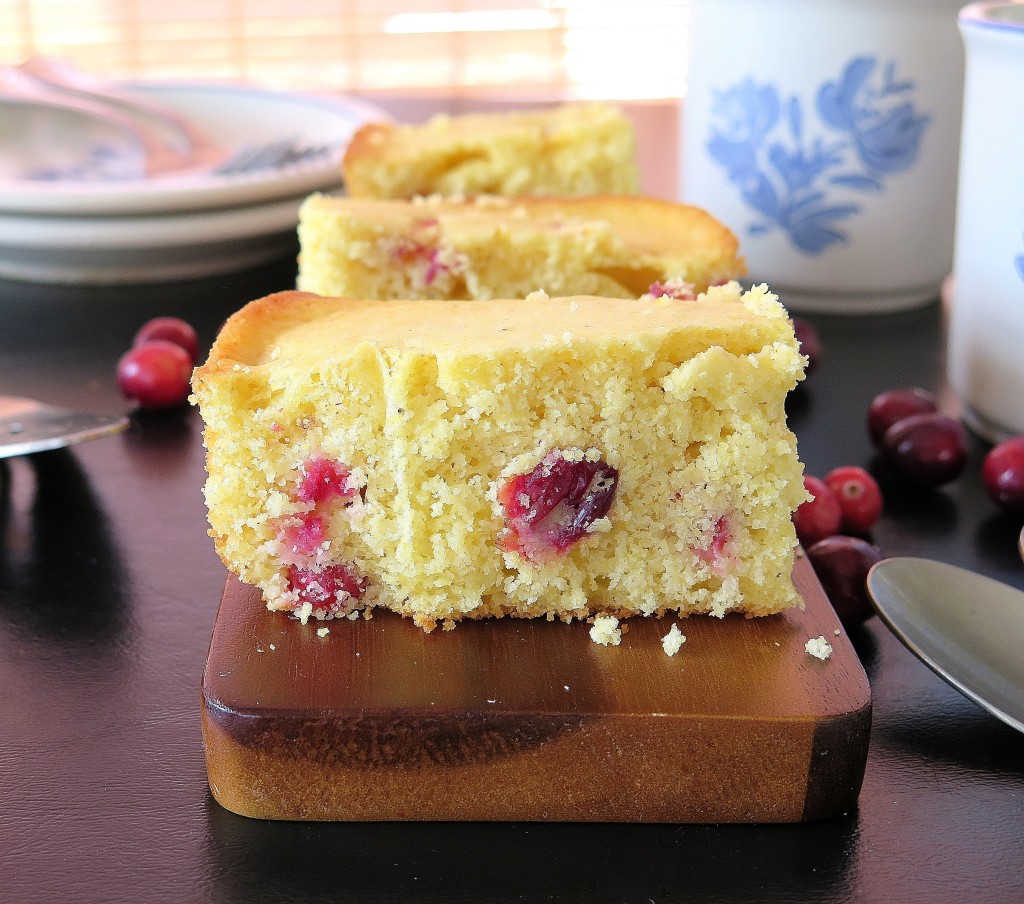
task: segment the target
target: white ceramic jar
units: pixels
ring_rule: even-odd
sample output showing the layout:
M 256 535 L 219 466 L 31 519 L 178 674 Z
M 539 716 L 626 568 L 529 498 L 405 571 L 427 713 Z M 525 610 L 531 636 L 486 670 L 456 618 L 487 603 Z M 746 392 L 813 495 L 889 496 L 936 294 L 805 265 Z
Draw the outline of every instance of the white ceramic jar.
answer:
M 681 199 L 707 209 L 736 232 L 754 282 L 766 281 L 792 310 L 861 313 L 911 308 L 937 299 L 942 281 L 951 270 L 964 51 L 955 27 L 960 0 L 694 0 L 687 95 L 682 106 Z
M 973 3 L 960 13 L 960 27 L 966 49 L 966 75 L 952 303 L 948 355 L 950 384 L 964 404 L 964 418 L 970 427 L 993 441 L 1024 432 L 1024 5 L 1005 3 Z

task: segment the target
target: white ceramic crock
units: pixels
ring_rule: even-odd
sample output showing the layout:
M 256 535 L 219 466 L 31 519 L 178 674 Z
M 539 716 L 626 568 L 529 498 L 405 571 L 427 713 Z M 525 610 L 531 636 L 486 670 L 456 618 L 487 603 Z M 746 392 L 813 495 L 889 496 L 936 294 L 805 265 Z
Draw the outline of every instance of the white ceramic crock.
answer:
M 907 309 L 933 301 L 951 268 L 964 53 L 956 29 L 957 0 L 695 0 L 687 95 L 682 106 L 681 199 L 708 209 L 737 233 L 754 282 L 766 281 L 792 310 L 861 313 Z
M 964 419 L 972 428 L 993 441 L 1024 432 L 1024 5 L 1004 3 L 976 3 L 962 9 L 959 22 L 966 50 L 966 72 L 952 305 L 948 355 L 950 384 L 964 404 Z

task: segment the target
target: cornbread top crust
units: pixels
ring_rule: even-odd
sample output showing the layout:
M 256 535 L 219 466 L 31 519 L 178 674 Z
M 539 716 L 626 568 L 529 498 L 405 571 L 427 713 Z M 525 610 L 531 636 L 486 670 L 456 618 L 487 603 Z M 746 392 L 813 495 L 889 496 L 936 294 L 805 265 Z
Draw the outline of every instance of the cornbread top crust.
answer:
M 342 198 L 315 194 L 305 200 L 301 217 L 327 216 L 370 220 L 396 231 L 406 231 L 426 221 L 435 221 L 442 235 L 452 237 L 499 227 L 513 233 L 517 230 L 559 232 L 564 230 L 611 229 L 621 238 L 625 250 L 636 257 L 636 266 L 642 267 L 645 260 L 680 261 L 681 267 L 699 255 L 713 256 L 721 266 L 738 276 L 747 272 L 743 259 L 737 256 L 738 241 L 730 229 L 702 208 L 648 197 L 616 195 L 569 197 L 565 198 L 482 196 L 466 199 L 431 196 L 410 201 Z
M 195 372 L 197 383 L 242 368 L 269 366 L 317 367 L 332 358 L 347 358 L 365 343 L 386 352 L 416 351 L 440 358 L 463 355 L 488 355 L 512 349 L 523 350 L 578 343 L 626 344 L 642 340 L 658 346 L 672 336 L 674 357 L 687 358 L 711 346 L 721 346 L 737 354 L 749 354 L 777 341 L 792 344 L 792 330 L 782 306 L 760 286 L 740 303 L 737 286 L 714 287 L 696 302 L 646 296 L 636 301 L 582 296 L 551 299 L 539 292 L 523 300 L 400 300 L 384 301 L 330 298 L 294 291 L 281 292 L 250 303 L 229 319 L 212 347 L 208 361 Z
M 389 122 L 368 123 L 359 129 L 353 139 L 347 156 L 359 156 L 367 150 L 359 144 L 365 141 L 379 159 L 402 158 L 411 145 L 418 151 L 460 140 L 472 143 L 528 134 L 555 137 L 560 130 L 569 132 L 591 123 L 628 121 L 622 112 L 613 106 L 597 103 L 560 105 L 543 109 L 486 113 L 474 113 L 455 116 L 440 113 L 422 124 L 397 124 Z
M 539 110 L 473 114 L 459 116 L 437 115 L 424 124 L 367 123 L 356 132 L 346 150 L 342 167 L 349 195 L 361 197 L 409 197 L 441 188 L 440 182 L 467 183 L 474 193 L 486 191 L 509 195 L 507 180 L 529 182 L 531 164 L 545 163 L 554 155 L 577 154 L 578 177 L 583 179 L 594 155 L 617 159 L 618 173 L 601 176 L 616 183 L 611 191 L 634 194 L 639 188 L 639 173 L 635 158 L 635 139 L 630 121 L 619 109 L 603 104 L 574 104 Z M 592 186 L 587 186 L 580 194 L 598 193 Z M 394 174 L 397 169 L 405 170 L 400 177 Z M 548 190 L 529 193 L 555 194 Z M 486 188 L 486 183 L 497 180 L 496 184 Z

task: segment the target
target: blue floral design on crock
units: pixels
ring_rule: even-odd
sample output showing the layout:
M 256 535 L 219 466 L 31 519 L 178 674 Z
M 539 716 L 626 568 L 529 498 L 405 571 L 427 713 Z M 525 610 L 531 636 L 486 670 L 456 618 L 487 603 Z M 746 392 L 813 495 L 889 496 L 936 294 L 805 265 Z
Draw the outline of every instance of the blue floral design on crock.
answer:
M 915 83 L 896 79 L 894 62 L 884 65 L 878 85 L 870 81 L 879 63 L 875 56 L 858 56 L 849 61 L 838 80 L 826 82 L 817 91 L 815 106 L 822 134 L 808 135 L 802 105 L 796 96 L 783 99 L 773 85 L 756 83 L 751 77 L 716 94 L 712 113 L 718 119 L 707 146 L 712 157 L 724 168 L 730 181 L 738 187 L 745 203 L 764 218 L 748 226 L 751 235 L 761 235 L 777 227 L 785 231 L 795 248 L 814 256 L 849 237 L 836 225 L 864 209 L 849 193 L 882 193 L 885 177 L 910 169 L 918 157 L 920 142 L 931 117 L 917 112 L 910 98 Z

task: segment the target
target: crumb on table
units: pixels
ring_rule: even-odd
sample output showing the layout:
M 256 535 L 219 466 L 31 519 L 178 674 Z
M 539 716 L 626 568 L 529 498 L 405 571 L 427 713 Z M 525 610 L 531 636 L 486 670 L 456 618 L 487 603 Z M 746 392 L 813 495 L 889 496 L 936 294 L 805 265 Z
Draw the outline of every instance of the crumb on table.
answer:
M 616 617 L 607 615 L 598 615 L 594 620 L 590 633 L 591 641 L 603 645 L 619 645 L 622 633 L 619 627 L 619 622 Z
M 678 652 L 682 645 L 686 640 L 686 636 L 681 633 L 678 625 L 673 624 L 668 633 L 662 639 L 662 644 L 665 654 L 669 656 L 673 656 Z
M 811 655 L 824 661 L 828 659 L 832 652 L 832 646 L 825 640 L 824 636 L 820 636 L 808 640 L 805 645 L 806 652 Z

